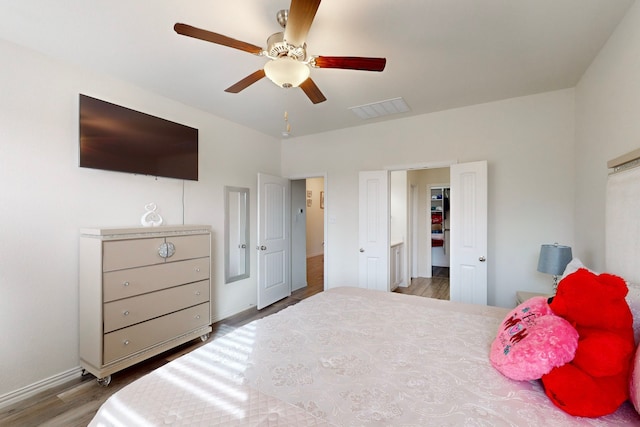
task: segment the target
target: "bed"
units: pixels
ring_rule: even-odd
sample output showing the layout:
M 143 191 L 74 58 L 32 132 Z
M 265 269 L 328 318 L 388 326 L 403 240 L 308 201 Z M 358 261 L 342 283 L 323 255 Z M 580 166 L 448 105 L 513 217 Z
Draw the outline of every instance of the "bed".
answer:
M 542 390 L 539 381 L 519 382 L 504 377 L 491 366 L 488 356 L 490 346 L 508 309 L 459 303 L 343 286 L 323 292 L 274 314 L 241 327 L 156 370 L 119 391 L 106 401 L 91 422 L 91 426 L 219 425 L 284 426 L 574 426 L 619 426 L 640 425 L 640 416 L 627 402 L 613 414 L 595 419 L 573 417 L 553 406 Z

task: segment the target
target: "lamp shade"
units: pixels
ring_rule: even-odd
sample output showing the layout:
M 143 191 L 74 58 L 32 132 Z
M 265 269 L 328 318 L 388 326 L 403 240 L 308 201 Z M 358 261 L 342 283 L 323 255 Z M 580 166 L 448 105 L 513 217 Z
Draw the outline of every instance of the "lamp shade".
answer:
M 288 57 L 283 57 L 267 62 L 264 67 L 264 71 L 267 77 L 277 85 L 281 87 L 297 87 L 305 81 L 310 76 L 310 69 L 306 64 Z
M 543 244 L 541 247 L 537 270 L 540 272 L 557 276 L 563 273 L 567 265 L 572 259 L 572 252 L 571 247 L 555 244 Z

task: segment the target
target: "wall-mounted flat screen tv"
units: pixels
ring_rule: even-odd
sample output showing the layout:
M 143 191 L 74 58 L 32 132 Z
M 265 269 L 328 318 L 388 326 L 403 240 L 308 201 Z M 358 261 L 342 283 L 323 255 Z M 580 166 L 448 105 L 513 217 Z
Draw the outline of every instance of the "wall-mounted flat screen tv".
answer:
M 104 101 L 80 94 L 79 104 L 80 116 L 80 167 L 189 180 L 198 180 L 198 129 L 190 127 Z

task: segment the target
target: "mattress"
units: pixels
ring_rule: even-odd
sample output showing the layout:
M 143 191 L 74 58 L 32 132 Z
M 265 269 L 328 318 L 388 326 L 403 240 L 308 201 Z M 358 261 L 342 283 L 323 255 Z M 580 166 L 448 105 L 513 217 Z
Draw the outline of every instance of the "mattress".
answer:
M 539 381 L 519 382 L 504 377 L 491 366 L 488 356 L 491 343 L 507 310 L 495 307 L 462 304 L 407 295 L 345 287 L 322 292 L 272 315 L 248 324 L 169 363 L 118 391 L 104 403 L 92 421 L 90 426 L 156 426 L 160 425 L 245 426 L 617 426 L 640 425 L 640 417 L 627 402 L 614 414 L 596 419 L 572 417 L 554 406 L 544 394 Z

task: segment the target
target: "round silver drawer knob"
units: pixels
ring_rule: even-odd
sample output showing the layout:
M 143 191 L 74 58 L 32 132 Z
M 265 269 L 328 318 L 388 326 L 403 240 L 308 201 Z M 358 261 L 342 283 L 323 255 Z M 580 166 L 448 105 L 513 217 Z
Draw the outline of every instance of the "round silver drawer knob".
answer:
M 195 268 L 196 273 L 197 272 L 200 272 L 200 268 Z
M 163 258 L 169 258 L 174 255 L 175 251 L 175 247 L 173 243 L 169 242 L 166 242 L 161 244 L 158 249 L 158 254 Z
M 196 315 L 195 318 L 196 319 L 200 319 L 200 315 Z
M 196 295 L 198 296 L 202 294 L 201 293 L 200 291 L 196 291 L 195 294 Z
M 124 288 L 125 287 L 127 287 L 131 284 L 127 281 L 123 283 Z
M 125 345 L 127 345 L 131 342 L 129 340 L 125 340 L 123 343 Z
M 127 316 L 131 313 L 127 310 L 123 312 L 124 317 L 125 316 Z

